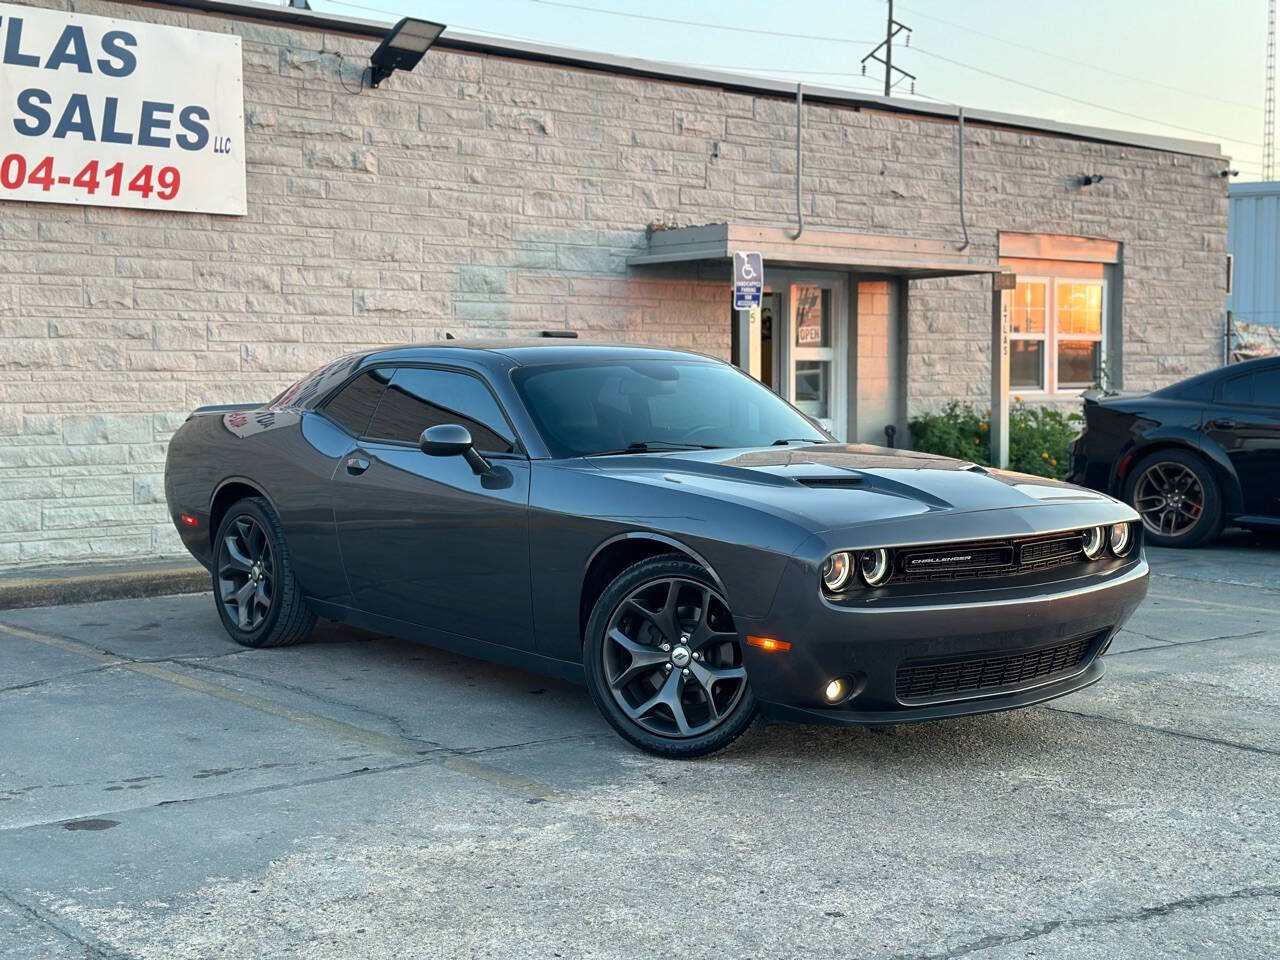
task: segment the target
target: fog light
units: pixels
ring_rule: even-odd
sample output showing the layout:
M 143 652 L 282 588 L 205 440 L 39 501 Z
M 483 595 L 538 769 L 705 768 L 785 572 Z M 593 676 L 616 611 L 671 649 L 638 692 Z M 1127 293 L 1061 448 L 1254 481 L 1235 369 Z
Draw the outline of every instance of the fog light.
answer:
M 824 693 L 826 700 L 830 703 L 836 703 L 843 699 L 847 690 L 847 685 L 844 678 L 834 678 L 826 686 Z
M 890 567 L 888 551 L 882 548 L 865 551 L 861 554 L 860 563 L 860 570 L 863 578 L 869 586 L 879 586 L 889 579 Z
M 1125 557 L 1132 547 L 1132 538 L 1129 523 L 1117 523 L 1110 526 L 1109 539 L 1110 550 L 1116 557 Z
M 846 552 L 838 552 L 828 557 L 824 562 L 821 575 L 824 584 L 829 591 L 835 592 L 845 585 L 849 577 L 852 565 L 850 555 Z
M 1091 560 L 1098 558 L 1102 552 L 1106 541 L 1106 533 L 1102 527 L 1098 526 L 1085 530 L 1083 536 L 1083 550 L 1085 557 Z

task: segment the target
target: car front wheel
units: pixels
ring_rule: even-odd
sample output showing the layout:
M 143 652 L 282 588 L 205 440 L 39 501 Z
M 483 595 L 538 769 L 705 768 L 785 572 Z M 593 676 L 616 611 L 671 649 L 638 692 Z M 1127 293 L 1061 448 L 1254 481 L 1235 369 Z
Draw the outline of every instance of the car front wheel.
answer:
M 660 556 L 641 561 L 623 571 L 604 591 L 591 613 L 584 642 L 584 666 L 591 695 L 604 716 L 624 738 L 648 752 L 670 757 L 685 758 L 704 755 L 725 747 L 747 730 L 756 716 L 756 703 L 748 682 L 739 639 L 728 603 L 704 568 L 682 557 Z
M 236 642 L 249 647 L 273 647 L 296 643 L 306 638 L 314 627 L 317 618 L 308 605 L 294 576 L 291 558 L 278 517 L 266 498 L 255 497 L 241 500 L 231 506 L 219 525 L 214 546 L 213 586 L 218 613 L 225 629 Z

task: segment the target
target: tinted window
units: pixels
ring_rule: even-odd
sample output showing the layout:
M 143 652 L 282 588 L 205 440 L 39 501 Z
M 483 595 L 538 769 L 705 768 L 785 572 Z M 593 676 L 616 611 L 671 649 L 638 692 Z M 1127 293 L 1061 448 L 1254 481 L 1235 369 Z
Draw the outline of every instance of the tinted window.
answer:
M 362 374 L 345 387 L 325 405 L 324 412 L 356 436 L 363 436 L 388 380 L 389 371 L 373 370 Z
M 1177 394 L 1180 398 L 1188 400 L 1205 401 L 1210 401 L 1212 398 L 1211 382 L 1202 380 L 1192 383 L 1184 388 Z
M 1251 389 L 1252 379 L 1251 375 L 1243 375 L 1226 380 L 1220 386 L 1217 392 L 1217 398 L 1220 402 L 1229 403 L 1249 403 L 1251 398 Z
M 416 444 L 425 428 L 441 424 L 460 424 L 469 430 L 477 449 L 486 452 L 511 452 L 514 448 L 512 432 L 489 388 L 477 378 L 463 373 L 434 369 L 400 368 L 395 373 L 377 408 L 368 431 L 370 437 Z
M 1260 405 L 1274 407 L 1280 407 L 1280 367 L 1257 372 L 1254 376 L 1253 403 Z
M 767 446 L 779 440 L 804 439 L 820 442 L 826 439 L 806 418 L 758 382 L 725 365 L 707 362 L 639 360 L 588 365 L 519 368 L 512 376 L 520 395 L 552 453 L 559 458 L 620 451 L 636 443 L 659 449 L 670 446 L 699 447 L 736 447 Z

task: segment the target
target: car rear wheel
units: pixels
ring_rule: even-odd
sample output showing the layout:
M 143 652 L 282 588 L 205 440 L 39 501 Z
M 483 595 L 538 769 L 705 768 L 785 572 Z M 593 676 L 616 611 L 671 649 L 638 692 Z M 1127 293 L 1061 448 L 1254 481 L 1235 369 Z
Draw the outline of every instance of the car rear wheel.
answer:
M 1188 451 L 1171 449 L 1156 452 L 1140 461 L 1133 469 L 1127 482 L 1125 499 L 1140 515 L 1148 544 L 1165 547 L 1189 547 L 1203 544 L 1217 535 L 1222 526 L 1222 504 L 1219 486 L 1210 466 L 1200 457 Z
M 224 627 L 235 641 L 249 647 L 276 647 L 299 642 L 310 634 L 316 621 L 294 577 L 291 558 L 278 517 L 267 499 L 257 497 L 241 500 L 231 506 L 220 523 L 215 542 L 215 563 L 212 575 L 216 607 Z
M 725 747 L 747 730 L 756 716 L 756 703 L 748 682 L 740 642 L 728 604 L 704 568 L 681 557 L 661 556 L 645 559 L 623 571 L 603 592 L 591 613 L 584 642 L 584 666 L 591 695 L 604 716 L 624 738 L 648 752 L 670 757 L 685 758 L 704 755 Z

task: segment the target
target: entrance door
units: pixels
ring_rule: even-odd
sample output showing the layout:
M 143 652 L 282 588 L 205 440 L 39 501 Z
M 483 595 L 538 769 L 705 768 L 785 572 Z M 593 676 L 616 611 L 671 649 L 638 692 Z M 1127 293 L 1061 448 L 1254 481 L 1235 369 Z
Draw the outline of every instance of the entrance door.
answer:
M 837 436 L 843 436 L 844 406 L 845 357 L 842 352 L 844 324 L 839 320 L 844 315 L 840 310 L 842 281 L 821 277 L 798 279 L 790 285 L 790 335 L 786 341 L 788 378 L 786 398 L 809 417 Z
M 844 274 L 801 273 L 782 270 L 766 271 L 767 282 L 758 323 L 740 324 L 734 316 L 732 343 L 732 362 L 756 377 L 838 438 L 845 437 L 847 400 L 846 298 L 847 282 Z

